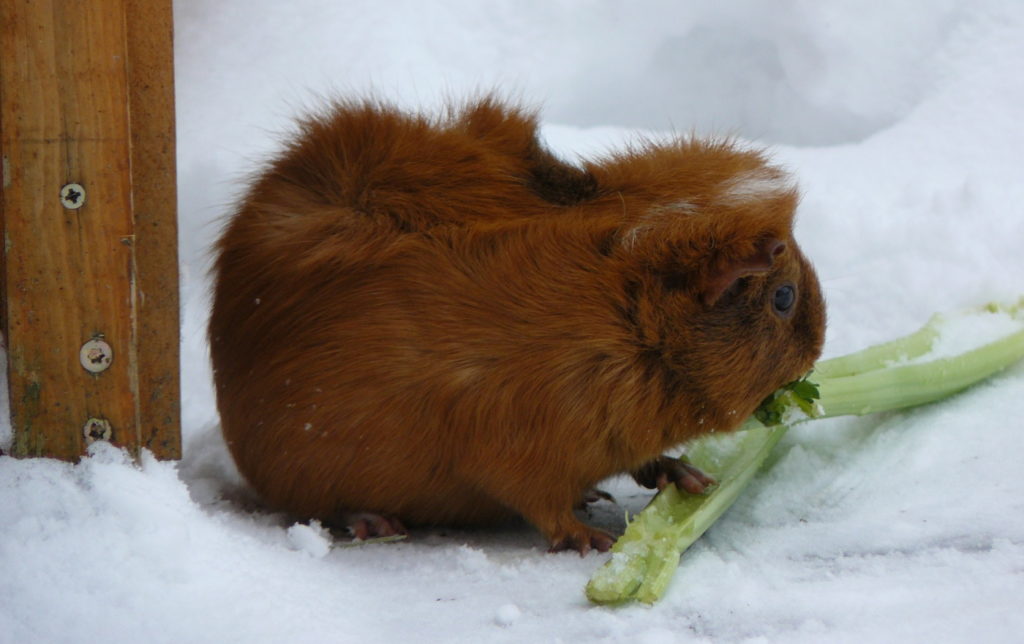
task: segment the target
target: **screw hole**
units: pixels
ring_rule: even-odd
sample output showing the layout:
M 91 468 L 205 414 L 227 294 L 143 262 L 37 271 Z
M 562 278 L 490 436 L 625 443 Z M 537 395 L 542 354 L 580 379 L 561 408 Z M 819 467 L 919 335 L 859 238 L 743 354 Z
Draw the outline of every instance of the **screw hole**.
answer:
M 108 420 L 101 418 L 90 418 L 85 424 L 83 428 L 83 433 L 87 444 L 91 444 L 97 441 L 106 440 L 110 440 L 112 436 L 112 428 Z

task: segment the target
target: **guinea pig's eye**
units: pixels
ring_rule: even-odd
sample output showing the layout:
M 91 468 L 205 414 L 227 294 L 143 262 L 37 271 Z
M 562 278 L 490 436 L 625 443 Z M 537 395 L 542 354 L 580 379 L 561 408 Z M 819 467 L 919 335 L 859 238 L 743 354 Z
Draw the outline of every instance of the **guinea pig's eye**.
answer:
M 793 284 L 787 283 L 775 289 L 772 302 L 773 310 L 776 314 L 785 317 L 789 315 L 796 301 L 796 290 Z

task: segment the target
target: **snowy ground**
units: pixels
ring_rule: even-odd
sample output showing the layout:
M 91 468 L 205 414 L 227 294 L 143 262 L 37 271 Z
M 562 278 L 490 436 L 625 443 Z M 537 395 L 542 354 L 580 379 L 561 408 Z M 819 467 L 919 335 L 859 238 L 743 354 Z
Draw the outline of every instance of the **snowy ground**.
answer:
M 206 249 L 246 173 L 269 151 L 292 117 L 323 94 L 381 93 L 414 108 L 494 86 L 544 107 L 545 134 L 564 155 L 599 152 L 630 139 L 635 129 L 728 132 L 772 145 L 777 159 L 798 174 L 804 193 L 797 236 L 819 270 L 831 309 L 826 355 L 839 354 L 911 331 L 936 312 L 1024 294 L 1024 3 L 980 0 L 718 3 L 568 1 L 491 2 L 175 0 L 183 319 L 184 460 L 132 465 L 117 450 L 100 448 L 78 465 L 0 457 L 0 642 L 356 642 L 1019 641 L 1024 630 L 1024 476 L 1024 366 L 944 403 L 910 412 L 805 425 L 787 436 L 774 461 L 726 516 L 686 556 L 666 599 L 654 607 L 599 608 L 587 605 L 581 588 L 605 556 L 546 555 L 541 538 L 526 526 L 488 532 L 420 531 L 405 543 L 356 547 L 259 509 L 245 492 L 218 435 L 204 342 Z M 610 485 L 630 511 L 641 508 L 647 496 L 626 481 Z M 593 522 L 620 528 L 622 509 L 605 503 Z M 0 448 L 10 442 L 10 426 L 0 426 Z

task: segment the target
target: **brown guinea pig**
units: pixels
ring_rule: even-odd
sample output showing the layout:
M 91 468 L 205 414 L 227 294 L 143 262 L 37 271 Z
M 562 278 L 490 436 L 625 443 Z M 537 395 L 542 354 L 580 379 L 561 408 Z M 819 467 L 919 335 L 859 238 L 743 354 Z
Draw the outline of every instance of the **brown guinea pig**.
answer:
M 209 335 L 223 433 L 240 471 L 271 506 L 300 516 L 352 522 L 360 536 L 403 529 L 402 524 L 482 524 L 520 515 L 535 525 L 557 549 L 608 549 L 613 538 L 578 521 L 572 510 L 597 482 L 615 473 L 630 472 L 646 484 L 674 481 L 698 491 L 709 480 L 661 453 L 707 432 L 734 430 L 773 389 L 806 373 L 819 355 L 824 335 L 824 305 L 815 273 L 791 236 L 797 192 L 791 179 L 759 153 L 721 141 L 681 140 L 649 144 L 579 166 L 560 161 L 538 142 L 536 116 L 487 97 L 434 120 L 375 102 L 343 103 L 302 123 L 299 134 L 253 183 L 219 240 Z

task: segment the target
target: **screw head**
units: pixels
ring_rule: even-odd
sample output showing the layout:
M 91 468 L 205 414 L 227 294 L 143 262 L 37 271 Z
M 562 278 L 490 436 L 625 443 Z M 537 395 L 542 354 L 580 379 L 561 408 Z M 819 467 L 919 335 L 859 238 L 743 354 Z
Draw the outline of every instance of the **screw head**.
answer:
M 100 373 L 109 368 L 113 358 L 112 347 L 101 338 L 93 338 L 82 345 L 80 352 L 80 361 L 82 366 L 91 373 Z
M 91 444 L 99 440 L 108 441 L 112 439 L 112 428 L 110 422 L 103 418 L 90 418 L 83 427 L 83 432 L 86 444 Z
M 74 183 L 70 183 L 63 186 L 60 191 L 60 199 L 63 206 L 67 209 L 79 209 L 84 205 L 86 196 L 85 189 L 80 184 Z

